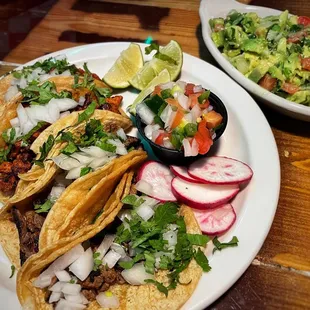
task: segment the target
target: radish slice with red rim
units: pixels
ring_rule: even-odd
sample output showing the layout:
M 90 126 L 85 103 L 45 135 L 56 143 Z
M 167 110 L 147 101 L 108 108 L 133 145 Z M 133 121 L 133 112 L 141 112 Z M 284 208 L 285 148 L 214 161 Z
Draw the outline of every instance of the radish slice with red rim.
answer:
M 246 164 L 240 161 L 226 157 L 214 156 L 212 157 L 204 158 L 197 161 L 190 165 L 188 170 L 188 174 L 192 177 L 200 181 L 205 183 L 220 184 L 239 184 L 247 181 L 252 178 L 253 172 L 251 168 Z
M 230 185 L 225 185 L 203 184 L 194 183 L 188 182 L 178 177 L 175 177 L 172 182 L 172 192 L 178 199 L 192 208 L 201 209 L 215 208 L 231 200 L 239 191 L 239 186 L 234 184 Z
M 189 182 L 196 183 L 202 183 L 196 179 L 192 178 L 188 173 L 187 168 L 188 167 L 178 166 L 171 165 L 170 168 L 173 174 Z
M 151 191 L 148 195 L 160 201 L 178 201 L 172 192 L 171 187 L 171 182 L 173 178 L 173 175 L 168 167 L 155 161 L 147 161 L 140 169 L 137 177 L 138 181 L 142 180 L 146 183 L 150 185 Z
M 210 210 L 193 210 L 194 214 L 202 232 L 210 236 L 222 234 L 229 230 L 234 223 L 236 219 L 236 214 L 232 205 L 228 203 L 229 204 L 225 204 L 218 208 Z

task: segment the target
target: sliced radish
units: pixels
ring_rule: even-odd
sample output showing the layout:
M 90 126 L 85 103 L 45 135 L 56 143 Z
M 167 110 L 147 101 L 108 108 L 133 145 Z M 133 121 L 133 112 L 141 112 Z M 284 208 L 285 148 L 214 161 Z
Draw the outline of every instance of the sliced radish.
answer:
M 170 168 L 173 173 L 177 176 L 189 182 L 196 183 L 201 183 L 201 182 L 193 178 L 188 174 L 187 167 L 177 166 L 171 165 Z
M 215 208 L 227 202 L 233 198 L 239 191 L 238 185 L 224 185 L 202 184 L 188 182 L 176 176 L 172 181 L 172 191 L 175 196 L 181 201 L 194 208 L 201 209 L 211 208 Z
M 189 175 L 196 179 L 201 181 L 205 183 L 222 184 L 239 184 L 249 180 L 252 178 L 253 172 L 249 166 L 244 163 L 234 159 L 226 157 L 214 156 L 212 157 L 204 158 L 197 161 L 190 165 L 188 171 Z
M 216 235 L 225 233 L 234 223 L 236 219 L 236 214 L 232 205 L 228 203 L 218 208 L 210 210 L 194 210 L 194 214 L 202 232 L 208 235 Z
M 171 187 L 171 183 L 173 176 L 169 168 L 164 165 L 159 163 L 155 161 L 147 161 L 140 169 L 138 175 L 138 181 L 142 180 L 150 185 L 152 192 L 148 195 L 158 200 L 163 201 L 175 201 L 177 200 L 172 191 Z

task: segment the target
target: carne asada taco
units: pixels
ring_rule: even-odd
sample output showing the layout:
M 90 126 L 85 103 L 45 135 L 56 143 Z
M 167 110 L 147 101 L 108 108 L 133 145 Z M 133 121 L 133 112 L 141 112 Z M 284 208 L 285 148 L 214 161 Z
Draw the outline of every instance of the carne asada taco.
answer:
M 30 258 L 20 270 L 17 280 L 17 291 L 18 297 L 23 307 L 29 309 L 99 309 L 103 308 L 132 309 L 178 309 L 189 299 L 196 287 L 203 271 L 210 271 L 208 261 L 201 248 L 206 245 L 208 238 L 202 235 L 193 213 L 189 207 L 170 202 L 163 203 L 149 197 L 135 193 L 131 175 L 127 182 L 128 186 L 124 193 L 122 202 L 125 206 L 121 210 L 121 203 L 103 218 L 99 219 L 92 225 L 79 231 L 74 240 L 70 239 L 63 239 L 53 246 L 46 248 Z
M 96 110 L 89 122 L 84 122 L 74 127 L 67 127 L 67 131 L 53 132 L 60 140 L 54 143 L 54 148 L 49 154 L 44 173 L 36 182 L 32 181 L 33 186 L 29 185 L 30 181 L 20 180 L 20 186 L 26 183 L 23 196 L 28 198 L 12 200 L 0 211 L 0 233 L 0 241 L 11 260 L 23 264 L 31 255 L 62 238 L 74 235 L 78 229 L 88 225 L 105 204 L 114 188 L 127 169 L 142 163 L 148 156 L 143 150 L 138 139 L 126 136 L 124 130 L 116 122 L 112 112 Z M 19 241 L 20 254 L 13 249 L 8 241 L 9 236 L 5 233 L 10 230 Z M 114 122 L 101 123 L 100 119 L 106 114 L 110 114 Z M 55 129 L 53 124 L 48 130 L 52 133 L 51 129 Z M 72 119 L 76 115 L 72 114 L 68 118 Z
M 122 96 L 117 96 L 111 97 L 111 90 L 100 79 L 94 78 L 85 65 L 86 72 L 83 79 L 77 75 L 71 77 L 63 76 L 51 78 L 43 83 L 33 82 L 25 88 L 8 102 L 0 106 L 0 116 L 2 119 L 0 126 L 0 133 L 2 133 L 0 140 L 1 149 L 0 150 L 0 201 L 5 202 L 15 193 L 20 178 L 20 174 L 24 174 L 30 170 L 32 166 L 32 162 L 38 153 L 42 144 L 43 138 L 38 139 L 43 131 L 45 131 L 51 124 L 60 123 L 62 118 L 66 118 L 72 112 L 85 110 L 89 114 L 89 106 L 92 110 L 96 109 L 107 110 L 116 113 L 118 119 L 122 117 L 126 118 L 126 122 L 130 122 L 123 112 L 119 107 L 122 100 Z M 36 172 L 31 174 L 31 178 L 36 178 L 38 174 L 43 173 L 36 169 Z M 31 146 L 38 140 L 36 151 Z

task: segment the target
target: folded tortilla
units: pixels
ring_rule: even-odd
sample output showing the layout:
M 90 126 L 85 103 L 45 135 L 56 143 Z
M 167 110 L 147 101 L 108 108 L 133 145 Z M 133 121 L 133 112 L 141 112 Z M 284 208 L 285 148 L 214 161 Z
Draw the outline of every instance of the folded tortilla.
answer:
M 117 200 L 118 206 L 95 223 L 86 227 L 78 232 L 75 239 L 63 239 L 53 246 L 48 247 L 44 250 L 33 256 L 27 261 L 18 274 L 17 281 L 17 293 L 20 302 L 25 309 L 53 309 L 53 305 L 46 302 L 46 295 L 47 289 L 39 289 L 33 285 L 33 281 L 52 263 L 59 257 L 64 254 L 77 245 L 90 239 L 105 229 L 114 219 L 122 207 L 121 201 Z M 162 293 L 152 284 L 148 284 L 137 286 L 126 284 L 118 284 L 110 286 L 109 290 L 119 299 L 120 304 L 119 309 L 147 309 L 151 307 L 153 309 L 179 309 L 190 297 L 195 289 L 202 274 L 202 269 L 193 259 L 189 265 L 180 275 L 180 283 L 187 283 L 184 285 L 178 285 L 175 290 L 170 290 L 167 297 Z M 183 205 L 180 209 L 181 214 L 184 218 L 188 233 L 196 234 L 200 234 L 201 232 L 192 211 L 189 207 Z M 165 285 L 168 283 L 168 272 L 161 270 L 155 275 L 155 279 Z M 131 173 L 127 180 L 127 185 L 122 197 L 126 197 L 131 187 L 133 174 Z M 88 304 L 86 309 L 102 309 L 95 300 Z

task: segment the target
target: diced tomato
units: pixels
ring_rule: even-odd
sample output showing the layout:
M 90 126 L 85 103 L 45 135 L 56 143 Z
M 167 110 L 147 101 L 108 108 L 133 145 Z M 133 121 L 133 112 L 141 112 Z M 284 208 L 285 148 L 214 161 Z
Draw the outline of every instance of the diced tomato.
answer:
M 221 124 L 223 119 L 222 115 L 218 113 L 215 111 L 211 111 L 204 115 L 204 119 L 206 120 L 206 124 L 207 128 L 211 129 L 216 127 Z
M 276 85 L 277 81 L 277 79 L 276 78 L 272 78 L 272 76 L 267 73 L 259 82 L 258 84 L 262 87 L 268 90 L 268 91 L 272 91 Z
M 192 108 L 197 104 L 199 104 L 198 97 L 203 93 L 201 92 L 193 94 L 191 94 L 189 96 L 190 104 L 190 108 Z
M 301 64 L 303 69 L 310 71 L 310 57 L 305 57 L 307 58 L 301 58 Z
M 198 150 L 199 154 L 206 154 L 209 150 L 213 142 L 212 138 L 210 137 L 210 133 L 207 127 L 207 123 L 205 119 L 203 119 L 198 125 L 198 130 L 194 137 L 196 141 L 198 144 Z
M 164 138 L 169 137 L 170 137 L 170 134 L 166 132 L 162 132 L 162 134 L 161 132 L 155 140 L 155 143 L 159 145 L 162 145 L 163 143 Z
M 152 94 L 152 96 L 156 95 L 156 94 L 160 96 L 161 96 L 161 91 L 162 91 L 160 87 L 160 86 L 157 85 L 157 87 L 156 85 Z
M 188 96 L 191 94 L 195 93 L 194 92 L 193 90 L 195 86 L 195 84 L 189 83 L 187 85 L 186 83 L 185 91 L 185 95 Z
M 225 28 L 223 24 L 216 24 L 214 27 L 214 32 L 218 32 L 224 30 Z
M 205 109 L 209 107 L 210 103 L 208 99 L 206 100 L 205 100 L 203 104 L 199 104 L 199 106 L 201 109 Z
M 286 82 L 283 83 L 281 89 L 290 94 L 293 94 L 300 90 L 300 87 L 294 84 Z
M 181 110 L 182 111 L 184 111 L 184 109 L 179 103 L 176 99 L 170 98 L 169 98 L 165 99 L 165 100 L 169 105 L 174 106 Z
M 176 114 L 171 126 L 171 129 L 173 129 L 177 127 L 181 123 L 184 116 L 184 112 L 183 111 L 179 109 Z
M 298 24 L 302 24 L 302 25 L 306 26 L 310 25 L 310 18 L 306 16 L 299 16 L 298 19 Z

